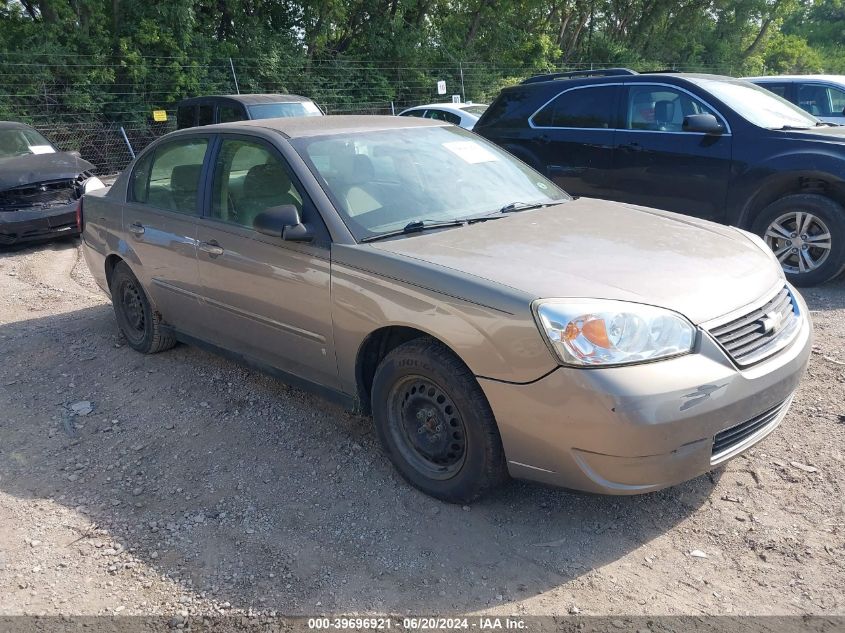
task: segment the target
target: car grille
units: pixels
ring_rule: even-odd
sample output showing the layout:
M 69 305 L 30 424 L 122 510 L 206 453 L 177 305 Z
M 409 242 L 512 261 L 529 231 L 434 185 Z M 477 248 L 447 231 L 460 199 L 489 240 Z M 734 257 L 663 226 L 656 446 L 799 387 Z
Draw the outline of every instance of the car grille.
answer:
M 49 207 L 69 204 L 78 198 L 79 191 L 76 180 L 62 180 L 56 181 L 37 183 L 7 190 L 0 193 L 0 210 L 14 210 L 35 207 Z
M 774 298 L 745 315 L 710 330 L 711 334 L 739 366 L 747 366 L 768 358 L 787 345 L 798 330 L 800 319 L 797 305 L 788 287 L 784 287 Z
M 747 421 L 719 432 L 714 439 L 712 452 L 711 465 L 720 462 L 763 438 L 777 426 L 785 415 L 792 401 L 792 395 L 779 404 Z

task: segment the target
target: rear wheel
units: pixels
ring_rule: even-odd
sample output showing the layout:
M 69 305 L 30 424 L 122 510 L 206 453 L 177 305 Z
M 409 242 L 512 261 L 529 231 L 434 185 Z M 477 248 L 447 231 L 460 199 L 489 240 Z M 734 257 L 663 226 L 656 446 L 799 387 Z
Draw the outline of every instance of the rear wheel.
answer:
M 113 307 L 119 328 L 133 349 L 146 354 L 156 353 L 173 347 L 176 342 L 174 336 L 162 328 L 161 317 L 152 307 L 141 285 L 126 263 L 120 261 L 115 267 L 110 280 L 110 289 Z
M 810 286 L 823 283 L 838 275 L 845 266 L 845 210 L 840 204 L 826 197 L 814 194 L 795 194 L 779 199 L 764 209 L 753 222 L 752 230 L 763 238 L 778 258 L 790 282 L 798 286 Z
M 419 338 L 404 344 L 391 351 L 377 368 L 372 391 L 373 414 L 380 441 L 392 462 L 406 480 L 431 496 L 454 503 L 465 503 L 475 500 L 507 478 L 504 454 L 499 434 L 492 411 L 473 374 L 448 348 L 431 338 Z

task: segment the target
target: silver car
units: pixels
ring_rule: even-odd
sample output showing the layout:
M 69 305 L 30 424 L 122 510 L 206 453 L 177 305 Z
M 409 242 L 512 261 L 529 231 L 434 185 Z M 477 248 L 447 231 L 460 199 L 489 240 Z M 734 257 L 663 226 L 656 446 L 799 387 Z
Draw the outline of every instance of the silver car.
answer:
M 372 415 L 386 453 L 405 479 L 429 494 L 455 503 L 473 500 L 511 476 L 597 493 L 628 494 L 656 490 L 706 473 L 760 441 L 783 421 L 810 355 L 811 327 L 805 302 L 786 281 L 776 257 L 758 237 L 741 230 L 647 208 L 570 196 L 508 153 L 457 126 L 410 118 L 332 116 L 231 123 L 170 133 L 144 151 L 107 193 L 85 196 L 82 213 L 85 260 L 98 283 L 111 296 L 118 325 L 131 346 L 142 353 L 160 352 L 181 341 L 209 348 Z

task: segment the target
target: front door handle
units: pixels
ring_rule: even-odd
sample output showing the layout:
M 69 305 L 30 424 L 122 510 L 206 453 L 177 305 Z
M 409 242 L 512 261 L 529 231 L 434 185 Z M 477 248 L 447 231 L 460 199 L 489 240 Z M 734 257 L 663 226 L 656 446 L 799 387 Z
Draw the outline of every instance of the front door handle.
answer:
M 211 240 L 207 242 L 200 242 L 199 247 L 200 250 L 208 254 L 212 257 L 216 257 L 224 253 L 224 248 L 218 244 L 216 240 Z
M 137 235 L 141 235 L 145 233 L 145 228 L 141 223 L 135 222 L 128 227 L 129 232 Z

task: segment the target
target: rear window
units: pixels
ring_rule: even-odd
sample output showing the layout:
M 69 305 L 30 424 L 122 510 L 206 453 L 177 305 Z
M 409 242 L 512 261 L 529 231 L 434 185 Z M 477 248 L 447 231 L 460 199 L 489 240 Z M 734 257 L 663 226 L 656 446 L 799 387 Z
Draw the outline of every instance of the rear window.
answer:
M 311 116 L 321 116 L 322 114 L 318 107 L 311 101 L 303 102 L 269 103 L 250 105 L 248 109 L 251 119 L 257 119 Z
M 571 89 L 562 93 L 544 107 L 531 118 L 534 127 L 593 128 L 613 128 L 615 98 L 617 90 L 615 86 L 587 86 L 589 87 Z

